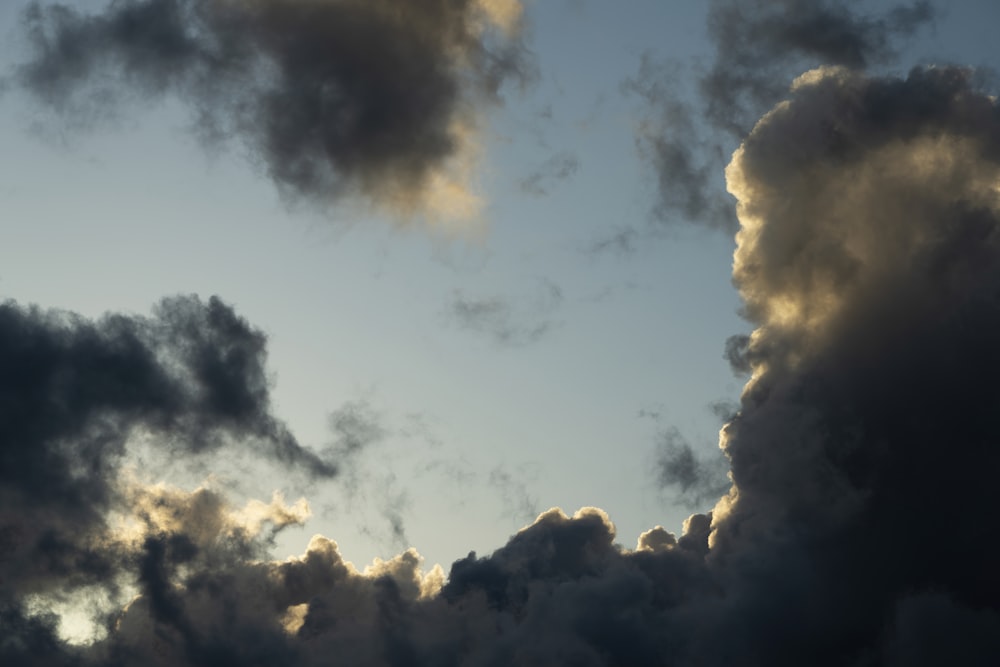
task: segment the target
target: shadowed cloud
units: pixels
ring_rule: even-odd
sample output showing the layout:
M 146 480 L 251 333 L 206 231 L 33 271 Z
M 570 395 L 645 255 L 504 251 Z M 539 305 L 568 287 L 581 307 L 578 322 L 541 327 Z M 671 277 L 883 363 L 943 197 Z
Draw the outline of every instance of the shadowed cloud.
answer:
M 354 195 L 399 216 L 466 222 L 476 219 L 483 204 L 471 186 L 478 149 L 479 110 L 497 102 L 502 83 L 527 77 L 531 68 L 518 36 L 522 8 L 517 0 L 212 0 L 117 0 L 92 15 L 63 4 L 32 2 L 23 13 L 23 26 L 34 53 L 17 71 L 16 80 L 39 101 L 58 110 L 70 125 L 87 125 L 138 98 L 149 102 L 173 94 L 189 105 L 199 138 L 210 143 L 236 136 L 286 199 L 304 199 L 323 208 Z
M 720 446 L 729 463 L 730 488 L 710 510 L 690 515 L 678 537 L 658 525 L 640 535 L 634 549 L 621 545 L 610 518 L 600 509 L 547 510 L 491 554 L 470 553 L 449 568 L 424 570 L 414 548 L 360 569 L 343 559 L 336 542 L 317 534 L 301 556 L 276 561 L 268 552 L 277 532 L 308 520 L 306 500 L 234 503 L 210 484 L 185 490 L 127 475 L 123 462 L 133 436 L 188 458 L 218 452 L 254 456 L 323 478 L 336 472 L 332 462 L 300 446 L 270 411 L 263 336 L 218 299 L 168 298 L 148 317 L 112 315 L 96 320 L 7 303 L 0 308 L 0 657 L 5 665 L 403 665 L 481 665 L 929 667 L 946 663 L 990 667 L 1000 653 L 1000 582 L 993 545 L 1000 542 L 995 475 L 1000 463 L 996 419 L 1000 397 L 1000 105 L 973 72 L 955 67 L 920 67 L 901 77 L 865 74 L 852 62 L 802 73 L 753 127 L 724 171 L 740 223 L 732 273 L 753 333 L 731 338 L 726 353 L 735 371 L 749 376 L 738 406 L 724 406 Z M 378 415 L 360 401 L 336 411 L 331 421 L 339 457 L 360 456 L 385 433 Z M 96 588 L 109 600 L 93 612 L 93 642 L 72 646 L 60 636 L 58 604 Z M 711 476 L 686 443 L 667 434 L 661 469 L 665 481 L 698 491 Z M 839 50 L 819 41 L 824 58 L 886 53 L 864 25 L 844 19 L 833 24 L 869 36 L 857 48 Z M 456 295 L 481 333 L 495 334 L 498 308 Z M 768 7 L 834 8 L 832 3 L 776 3 Z M 551 284 L 542 303 L 558 305 L 562 294 Z M 586 452 L 569 450 L 567 470 Z M 513 486 L 501 468 L 493 484 Z
M 657 196 L 653 209 L 654 218 L 670 224 L 691 223 L 732 234 L 738 229 L 732 198 L 724 191 L 720 175 L 732 149 L 753 127 L 762 114 L 779 101 L 795 75 L 813 66 L 832 65 L 862 70 L 891 63 L 897 55 L 897 44 L 934 20 L 937 14 L 931 2 L 922 1 L 897 4 L 882 12 L 871 12 L 865 4 L 848 0 L 712 0 L 708 6 L 707 31 L 715 50 L 708 70 L 697 75 L 696 86 L 685 85 L 692 74 L 682 63 L 657 61 L 645 54 L 637 76 L 623 82 L 623 91 L 637 95 L 646 109 L 636 137 L 638 150 L 654 174 Z

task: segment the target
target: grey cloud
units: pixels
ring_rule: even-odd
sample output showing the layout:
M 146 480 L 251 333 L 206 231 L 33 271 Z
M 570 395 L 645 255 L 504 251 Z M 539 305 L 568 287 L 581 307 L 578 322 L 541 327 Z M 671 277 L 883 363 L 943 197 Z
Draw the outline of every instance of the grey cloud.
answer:
M 335 437 L 335 441 L 333 447 L 340 457 L 345 458 L 359 454 L 368 447 L 384 439 L 387 434 L 387 428 L 383 423 L 383 419 L 368 401 L 361 400 L 348 402 L 332 412 L 329 418 L 330 427 Z
M 1000 244 L 996 183 L 1000 180 L 1000 117 L 995 98 L 975 88 L 971 72 L 948 67 L 916 69 L 903 79 L 870 77 L 841 68 L 812 71 L 797 80 L 789 99 L 761 121 L 734 157 L 726 178 L 738 199 L 741 223 L 733 275 L 756 329 L 746 356 L 753 372 L 737 415 L 725 428 L 723 443 L 730 460 L 734 491 L 716 507 L 711 559 L 729 580 L 730 604 L 749 623 L 734 630 L 729 643 L 755 663 L 790 664 L 821 652 L 828 663 L 847 664 L 877 655 L 886 664 L 907 664 L 913 649 L 893 618 L 915 595 L 938 594 L 951 601 L 934 612 L 944 626 L 973 624 L 999 631 L 1000 586 L 989 555 L 978 546 L 1000 538 L 993 521 L 992 472 L 999 462 L 992 414 L 1000 401 L 993 377 L 997 371 L 994 337 L 1000 328 Z M 952 642 L 928 633 L 918 643 L 925 655 L 946 655 Z M 967 626 L 959 634 L 977 635 L 976 659 L 991 655 L 980 630 Z M 806 600 L 823 600 L 813 618 L 791 618 Z M 927 535 L 924 526 L 947 525 L 945 534 Z
M 852 7 L 864 3 L 836 0 L 713 0 L 708 20 L 708 33 L 716 47 L 715 62 L 700 83 L 706 104 L 705 110 L 712 124 L 741 140 L 765 111 L 781 98 L 790 82 L 789 78 L 800 70 L 821 65 L 843 66 L 860 70 L 892 61 L 896 56 L 896 44 L 934 20 L 936 13 L 931 3 L 924 0 L 893 6 L 882 14 L 867 14 Z
M 622 85 L 623 92 L 638 96 L 644 106 L 645 116 L 636 133 L 636 145 L 641 158 L 650 166 L 655 177 L 657 199 L 653 209 L 654 218 L 672 222 L 677 217 L 728 232 L 734 232 L 737 226 L 731 198 L 713 180 L 718 178 L 723 161 L 721 148 L 701 135 L 703 130 L 697 119 L 698 111 L 684 94 L 683 69 L 678 63 L 655 62 L 649 54 L 644 54 L 637 77 L 627 79 Z
M 718 400 L 711 403 L 708 407 L 710 412 L 719 419 L 722 424 L 730 421 L 738 414 L 739 408 L 739 403 L 728 400 Z
M 590 507 L 570 517 L 550 509 L 488 556 L 470 554 L 443 571 L 423 572 L 413 549 L 361 572 L 345 563 L 333 541 L 317 535 L 301 557 L 276 562 L 267 556 L 269 534 L 304 521 L 308 509 L 280 502 L 236 508 L 217 492 L 131 485 L 117 479 L 128 433 L 144 428 L 184 454 L 248 447 L 256 454 L 312 469 L 313 461 L 268 413 L 262 337 L 219 301 L 168 300 L 152 318 L 109 316 L 97 322 L 8 304 L 0 308 L 0 523 L 0 656 L 6 664 L 163 666 L 247 664 L 458 665 L 868 665 L 993 664 L 1000 653 L 1000 584 L 993 545 L 1000 543 L 995 476 L 1000 464 L 996 430 L 1000 367 L 1000 106 L 968 70 L 918 68 L 905 77 L 876 77 L 840 67 L 805 73 L 744 142 L 725 173 L 741 219 L 733 276 L 755 333 L 737 343 L 751 377 L 721 438 L 734 486 L 709 512 L 691 515 L 679 539 L 658 528 L 643 534 L 635 551 L 620 546 L 608 516 Z M 118 604 L 101 619 L 105 633 L 90 645 L 72 648 L 60 640 L 45 601 L 90 586 L 106 587 Z M 107 514 L 127 511 L 136 524 L 125 530 Z M 699 480 L 682 466 L 673 477 Z
M 125 490 L 94 482 L 117 470 L 122 428 L 131 426 L 194 436 L 186 451 L 211 451 L 233 429 L 263 443 L 279 428 L 266 416 L 260 336 L 218 302 L 168 301 L 155 318 L 110 317 L 98 323 L 11 306 L 0 311 L 0 359 L 4 360 L 1 491 L 22 514 L 4 516 L 1 617 L 15 634 L 0 641 L 0 654 L 7 662 L 92 665 L 328 664 L 332 658 L 356 665 L 820 665 L 991 664 L 1000 649 L 1000 582 L 991 545 L 1000 542 L 995 489 L 1000 317 L 1000 107 L 967 70 L 918 68 L 904 78 L 873 77 L 839 67 L 805 73 L 745 141 L 725 173 L 741 219 L 733 274 L 754 333 L 733 343 L 751 377 L 721 436 L 733 487 L 709 512 L 691 515 L 677 539 L 661 528 L 643 533 L 635 550 L 623 548 L 608 517 L 592 507 L 570 517 L 550 509 L 490 555 L 470 554 L 443 571 L 423 572 L 413 549 L 360 573 L 345 562 L 332 541 L 316 535 L 303 557 L 275 562 L 267 556 L 268 534 L 303 521 L 307 511 L 275 500 L 252 520 L 217 493 L 147 487 Z M 68 647 L 55 636 L 55 620 L 29 609 L 36 595 L 124 581 L 103 636 L 85 648 Z M 666 480 L 698 490 L 705 471 L 684 441 L 667 439 Z M 365 411 L 350 408 L 336 421 L 347 442 L 363 442 L 372 431 Z M 113 508 L 137 515 L 139 535 L 120 532 L 102 511 Z M 35 486 L 8 472 L 14 464 L 31 473 Z M 271 444 L 253 450 L 282 460 Z M 71 464 L 85 465 L 75 478 L 63 473 Z M 34 491 L 47 485 L 60 492 L 48 497 Z
M 534 302 L 521 306 L 506 298 L 499 296 L 475 298 L 466 296 L 461 290 L 455 290 L 447 310 L 447 316 L 461 328 L 486 336 L 499 346 L 520 346 L 536 342 L 548 333 L 556 323 L 550 317 L 563 301 L 562 289 L 549 282 L 541 284 L 539 293 Z
M 405 487 L 401 487 L 393 464 L 385 460 L 393 455 L 389 447 L 396 436 L 425 436 L 426 429 L 412 433 L 400 433 L 389 417 L 382 413 L 367 399 L 357 399 L 346 402 L 330 414 L 329 423 L 333 440 L 327 449 L 329 457 L 338 461 L 340 473 L 339 488 L 344 500 L 344 512 L 355 518 L 359 531 L 392 548 L 405 548 L 408 544 L 405 523 L 408 495 Z M 374 521 L 368 510 L 375 510 L 379 521 Z
M 502 83 L 527 77 L 532 67 L 517 35 L 521 8 L 516 0 L 501 2 L 418 0 L 254 0 L 234 3 L 221 0 L 120 0 L 91 15 L 63 4 L 32 2 L 24 12 L 23 25 L 34 53 L 15 75 L 21 86 L 76 125 L 116 112 L 130 99 L 157 100 L 168 94 L 178 96 L 191 107 L 196 130 L 203 140 L 215 141 L 236 135 L 286 198 L 304 198 L 325 208 L 342 197 L 358 195 L 400 214 L 469 216 L 477 204 L 467 184 L 473 158 L 478 108 L 496 102 Z M 452 197 L 437 185 L 443 178 L 462 192 Z
M 657 62 L 646 54 L 637 75 L 623 83 L 623 90 L 638 96 L 646 111 L 636 139 L 639 152 L 654 174 L 658 197 L 653 210 L 654 218 L 670 223 L 687 222 L 733 234 L 738 227 L 732 198 L 723 190 L 719 176 L 733 146 L 744 138 L 764 112 L 780 100 L 794 76 L 806 69 L 822 65 L 843 66 L 860 70 L 892 62 L 896 55 L 896 45 L 936 19 L 936 11 L 930 2 L 922 1 L 895 5 L 881 13 L 866 13 L 849 0 L 712 0 L 707 17 L 708 34 L 716 50 L 707 72 L 697 75 L 697 87 L 685 86 L 685 78 L 695 75 L 679 62 Z
M 213 488 L 185 490 L 122 475 L 130 434 L 140 430 L 179 455 L 223 450 L 238 457 L 246 451 L 323 476 L 333 474 L 335 468 L 298 447 L 268 411 L 263 336 L 216 298 L 206 302 L 187 297 L 163 301 L 153 317 L 110 315 L 98 321 L 6 303 L 0 311 L 0 354 L 4 364 L 0 492 L 4 499 L 0 568 L 0 616 L 5 624 L 0 653 L 8 665 L 129 665 L 324 664 L 332 654 L 358 665 L 403 661 L 407 664 L 472 663 L 516 657 L 523 646 L 541 659 L 552 660 L 570 646 L 582 655 L 629 657 L 635 648 L 619 634 L 643 641 L 643 655 L 653 650 L 644 628 L 616 620 L 620 604 L 644 619 L 663 607 L 633 593 L 669 580 L 692 591 L 705 583 L 681 572 L 697 572 L 706 535 L 701 521 L 674 546 L 655 539 L 657 550 L 635 555 L 614 545 L 614 528 L 599 510 L 586 510 L 571 518 L 550 510 L 490 557 L 462 559 L 446 583 L 442 571 L 419 572 L 420 557 L 411 550 L 360 573 L 342 560 L 334 543 L 317 535 L 301 558 L 273 562 L 268 555 L 276 531 L 302 523 L 310 513 L 304 499 L 290 505 L 280 499 L 238 507 Z M 107 601 L 93 608 L 94 638 L 88 645 L 69 645 L 59 637 L 59 619 L 50 604 L 100 589 Z M 367 442 L 385 430 L 368 406 L 353 402 L 335 413 L 331 422 L 346 451 L 365 452 Z M 577 625 L 615 629 L 590 639 L 573 629 Z M 569 623 L 550 636 L 552 611 Z M 665 600 L 676 600 L 679 589 L 664 589 Z M 400 540 L 406 540 L 401 520 L 395 523 Z
M 2 642 L 1 652 L 57 662 L 73 653 L 59 648 L 47 618 L 28 615 L 25 596 L 67 594 L 93 585 L 115 591 L 121 586 L 127 548 L 106 540 L 109 513 L 129 505 L 121 470 L 132 437 L 143 437 L 171 456 L 190 456 L 226 450 L 269 460 L 320 479 L 336 474 L 335 464 L 302 447 L 270 411 L 269 389 L 264 367 L 266 338 L 215 297 L 206 302 L 190 296 L 162 300 L 152 317 L 109 315 L 95 322 L 66 312 L 46 311 L 9 302 L 0 305 L 0 404 L 0 495 L 4 509 L 0 516 L 0 609 L 17 633 Z
M 661 488 L 677 490 L 675 501 L 692 508 L 703 506 L 706 502 L 716 500 L 727 491 L 730 485 L 726 475 L 728 467 L 726 459 L 720 455 L 716 458 L 699 457 L 690 444 L 677 429 L 671 428 L 661 434 L 656 453 L 655 464 L 656 481 Z
M 576 174 L 580 166 L 579 158 L 573 153 L 569 151 L 562 151 L 551 156 L 540 164 L 519 182 L 519 188 L 525 194 L 539 197 L 547 195 L 557 183 L 568 180 Z
M 752 362 L 749 357 L 750 337 L 746 335 L 734 335 L 727 338 L 725 342 L 723 358 L 728 362 L 733 373 L 737 375 L 746 375 L 750 373 L 752 368 Z
M 553 509 L 492 554 L 480 559 L 473 554 L 455 563 L 444 587 L 439 574 L 421 575 L 419 555 L 410 550 L 361 574 L 346 565 L 333 542 L 317 535 L 302 558 L 279 562 L 237 561 L 211 541 L 198 553 L 180 553 L 170 547 L 157 550 L 157 571 L 168 573 L 181 562 L 199 572 L 193 582 L 173 589 L 170 616 L 150 614 L 152 593 L 141 595 L 117 620 L 117 633 L 89 648 L 95 656 L 127 655 L 131 661 L 158 664 L 235 664 L 261 656 L 287 664 L 319 665 L 335 655 L 356 665 L 403 664 L 516 664 L 551 663 L 568 654 L 584 657 L 594 664 L 650 664 L 667 644 L 652 631 L 667 609 L 706 586 L 697 539 L 691 533 L 675 544 L 660 543 L 657 550 L 627 552 L 614 545 L 614 528 L 601 512 L 589 508 L 569 517 Z M 658 589 L 657 597 L 635 594 Z

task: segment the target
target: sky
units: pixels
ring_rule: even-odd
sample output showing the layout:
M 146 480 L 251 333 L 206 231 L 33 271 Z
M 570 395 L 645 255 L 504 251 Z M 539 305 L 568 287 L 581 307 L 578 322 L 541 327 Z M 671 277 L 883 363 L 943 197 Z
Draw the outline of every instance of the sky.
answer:
M 90 0 L 64 3 L 15 1 L 0 5 L 0 299 L 0 620 L 2 664 L 316 664 L 541 665 L 871 665 L 992 664 L 1000 653 L 1000 583 L 986 546 L 995 539 L 996 334 L 1000 333 L 1000 138 L 993 3 L 734 0 L 611 3 L 594 0 Z

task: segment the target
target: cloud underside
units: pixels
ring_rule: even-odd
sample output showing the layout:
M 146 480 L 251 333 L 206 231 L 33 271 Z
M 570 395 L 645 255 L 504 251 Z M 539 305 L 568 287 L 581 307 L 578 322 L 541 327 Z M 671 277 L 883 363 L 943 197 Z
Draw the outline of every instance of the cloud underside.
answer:
M 86 126 L 120 113 L 137 100 L 151 101 L 174 95 L 189 106 L 198 139 L 211 144 L 235 137 L 288 201 L 305 201 L 325 209 L 346 199 L 365 202 L 400 218 L 449 223 L 476 223 L 484 206 L 474 184 L 483 112 L 499 100 L 499 88 L 505 81 L 525 78 L 531 68 L 518 36 L 521 10 L 519 0 L 246 0 L 128 0 L 111 3 L 94 15 L 61 4 L 32 2 L 22 19 L 34 53 L 17 71 L 16 80 L 40 102 L 58 111 L 68 126 Z

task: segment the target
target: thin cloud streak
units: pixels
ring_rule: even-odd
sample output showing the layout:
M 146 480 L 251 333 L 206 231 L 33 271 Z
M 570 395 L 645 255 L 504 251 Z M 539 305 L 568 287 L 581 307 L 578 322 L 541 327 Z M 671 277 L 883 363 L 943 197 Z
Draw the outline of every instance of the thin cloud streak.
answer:
M 446 312 L 447 317 L 461 328 L 488 338 L 500 347 L 518 347 L 537 342 L 549 333 L 558 323 L 551 317 L 561 305 L 564 299 L 561 288 L 546 280 L 539 288 L 539 293 L 534 300 L 523 305 L 502 296 L 470 297 L 460 290 L 454 292 Z

